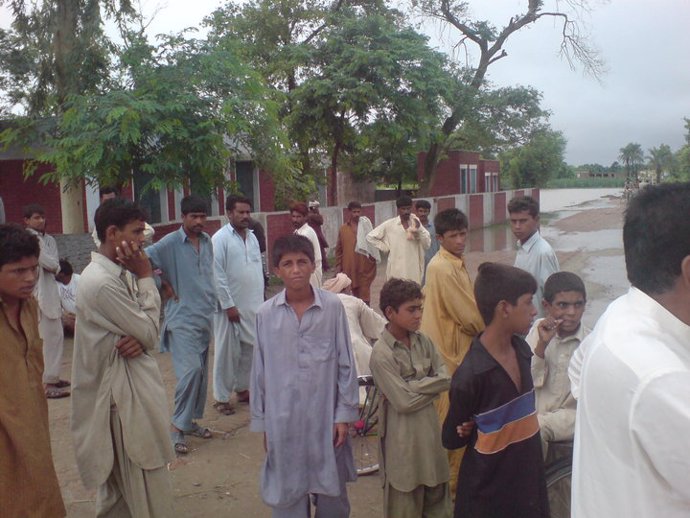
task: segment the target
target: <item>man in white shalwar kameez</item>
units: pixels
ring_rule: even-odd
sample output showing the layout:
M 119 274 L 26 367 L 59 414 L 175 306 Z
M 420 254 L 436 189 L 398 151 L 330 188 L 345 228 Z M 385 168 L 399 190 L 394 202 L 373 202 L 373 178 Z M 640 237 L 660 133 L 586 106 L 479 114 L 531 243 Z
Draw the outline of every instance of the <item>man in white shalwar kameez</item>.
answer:
M 314 255 L 315 269 L 310 279 L 311 285 L 315 288 L 321 288 L 322 284 L 322 260 L 320 244 L 316 233 L 308 223 L 307 219 L 308 215 L 308 209 L 306 204 L 302 203 L 295 203 L 290 206 L 290 214 L 293 225 L 295 229 L 295 234 L 301 235 L 307 238 L 312 243 L 315 252 Z

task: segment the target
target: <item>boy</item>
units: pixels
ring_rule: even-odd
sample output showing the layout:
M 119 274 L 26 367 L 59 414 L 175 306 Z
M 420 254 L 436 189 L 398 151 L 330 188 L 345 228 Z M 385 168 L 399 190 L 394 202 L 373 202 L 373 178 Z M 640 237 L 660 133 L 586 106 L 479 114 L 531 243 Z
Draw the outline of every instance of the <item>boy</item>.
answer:
M 55 276 L 58 286 L 62 308 L 62 321 L 64 332 L 73 335 L 75 322 L 76 310 L 76 297 L 80 275 L 75 273 L 71 264 L 65 259 L 59 259 L 60 271 Z
M 421 330 L 429 337 L 444 359 L 449 375 L 452 376 L 469 349 L 472 339 L 485 328 L 475 301 L 472 283 L 465 264 L 464 255 L 465 245 L 468 233 L 468 222 L 466 216 L 460 210 L 452 208 L 439 212 L 435 218 L 436 237 L 441 246 L 439 253 L 432 259 L 427 268 L 426 283 L 424 287 L 425 305 L 422 317 Z M 464 449 L 448 452 L 450 467 L 450 491 L 455 491 L 457 484 L 457 476 Z M 448 392 L 443 392 L 436 404 L 441 423 L 448 413 Z
M 468 445 L 460 468 L 454 514 L 455 518 L 549 518 L 549 513 L 530 364 L 531 352 L 528 345 L 518 335 L 527 333 L 536 313 L 532 300 L 537 284 L 531 275 L 517 268 L 495 263 L 482 263 L 475 281 L 475 298 L 486 327 L 483 333 L 473 339 L 471 348 L 451 379 L 450 408 L 441 432 L 445 448 L 454 449 Z
M 560 270 L 559 262 L 550 244 L 541 237 L 539 230 L 539 203 L 531 197 L 527 196 L 512 198 L 507 207 L 512 231 L 519 242 L 519 246 L 514 265 L 530 273 L 537 280 L 537 290 L 534 297 L 534 302 L 539 316 L 543 316 L 542 297 L 544 283 L 550 275 Z
M 416 282 L 399 279 L 391 279 L 384 284 L 380 294 L 380 308 L 389 321 L 373 348 L 370 366 L 376 385 L 384 396 L 379 412 L 379 435 L 381 443 L 384 489 L 384 517 L 389 518 L 430 518 L 450 516 L 449 470 L 447 457 L 441 445 L 439 419 L 433 404 L 439 394 L 448 390 L 451 381 L 445 363 L 429 338 L 418 332 L 422 315 L 422 291 Z
M 307 237 L 292 234 L 280 237 L 275 241 L 272 257 L 275 273 L 284 283 L 285 289 L 259 307 L 256 322 L 257 335 L 250 381 L 251 430 L 264 433 L 266 456 L 261 475 L 261 494 L 265 503 L 272 508 L 272 518 L 307 518 L 310 514 L 309 495 L 316 495 L 316 518 L 348 518 L 350 509 L 345 482 L 355 480 L 354 462 L 348 436 L 349 424 L 358 418 L 358 387 L 345 310 L 336 294 L 313 288 L 309 280 L 315 269 L 314 248 Z
M 543 305 L 547 316 L 535 322 L 526 339 L 534 354 L 531 363 L 531 370 L 535 388 L 537 410 L 544 457 L 546 459 L 549 441 L 564 441 L 573 439 L 576 413 L 576 402 L 570 391 L 570 384 L 567 374 L 569 362 L 573 354 L 589 331 L 581 322 L 586 303 L 586 293 L 583 281 L 576 274 L 569 272 L 557 272 L 549 277 L 545 284 Z
M 426 228 L 429 233 L 431 241 L 429 248 L 425 252 L 424 266 L 425 272 L 431 259 L 434 257 L 439 250 L 439 244 L 437 237 L 437 232 L 433 223 L 429 219 L 429 215 L 431 211 L 431 206 L 430 202 L 424 199 L 414 201 L 415 212 L 421 224 Z
M 2 517 L 24 517 L 35 516 L 54 518 L 66 516 L 51 453 L 47 404 L 42 385 L 43 360 L 38 325 L 38 302 L 31 296 L 38 279 L 40 247 L 38 238 L 16 225 L 0 225 L 0 337 L 0 354 L 2 358 L 0 365 L 0 505 Z

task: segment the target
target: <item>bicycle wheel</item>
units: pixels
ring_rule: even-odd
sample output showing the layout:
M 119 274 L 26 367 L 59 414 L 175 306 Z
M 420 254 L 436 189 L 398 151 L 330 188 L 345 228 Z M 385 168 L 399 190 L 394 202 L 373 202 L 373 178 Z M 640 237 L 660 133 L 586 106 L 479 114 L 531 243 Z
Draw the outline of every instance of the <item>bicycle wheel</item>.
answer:
M 378 436 L 374 434 L 361 435 L 357 433 L 351 437 L 351 443 L 356 471 L 358 475 L 366 475 L 374 473 L 379 470 L 378 453 Z
M 378 444 L 378 436 L 376 432 L 378 402 L 377 391 L 371 376 L 363 376 L 358 379 L 359 385 L 365 387 L 366 395 L 364 403 L 360 409 L 359 415 L 359 419 L 351 428 L 350 433 L 355 467 L 358 475 L 366 475 L 376 472 L 379 468 L 378 455 L 379 451 Z
M 568 457 L 558 459 L 547 466 L 545 476 L 550 509 L 550 514 L 551 518 L 570 518 L 572 459 Z

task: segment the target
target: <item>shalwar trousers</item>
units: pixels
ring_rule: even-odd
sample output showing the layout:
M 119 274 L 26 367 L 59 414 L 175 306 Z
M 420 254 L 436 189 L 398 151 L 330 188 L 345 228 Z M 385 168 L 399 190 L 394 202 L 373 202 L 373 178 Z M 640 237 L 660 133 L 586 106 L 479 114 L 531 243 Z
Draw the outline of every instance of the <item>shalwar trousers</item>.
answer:
M 60 381 L 60 372 L 64 346 L 64 331 L 61 317 L 54 319 L 48 318 L 43 314 L 39 312 L 39 334 L 43 341 L 43 357 L 44 363 L 43 384 L 54 384 Z

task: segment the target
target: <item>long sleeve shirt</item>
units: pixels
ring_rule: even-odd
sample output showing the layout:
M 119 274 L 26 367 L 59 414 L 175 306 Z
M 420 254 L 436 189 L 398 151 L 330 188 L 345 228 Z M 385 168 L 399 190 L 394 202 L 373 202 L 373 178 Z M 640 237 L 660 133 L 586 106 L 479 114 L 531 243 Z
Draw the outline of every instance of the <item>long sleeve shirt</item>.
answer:
M 56 241 L 53 237 L 47 234 L 42 234 L 32 229 L 28 228 L 27 230 L 38 237 L 40 245 L 39 266 L 39 276 L 34 295 L 38 301 L 41 313 L 47 318 L 52 319 L 56 319 L 61 318 L 62 314 L 61 302 L 57 282 L 54 275 L 59 272 L 59 254 Z
M 112 471 L 114 455 L 110 426 L 110 406 L 116 404 L 122 424 L 124 445 L 129 459 L 144 470 L 160 468 L 174 457 L 169 437 L 169 416 L 165 390 L 156 360 L 150 355 L 158 342 L 160 310 L 160 298 L 154 280 L 150 278 L 138 279 L 136 294 L 132 288 L 134 281 L 131 273 L 98 252 L 92 252 L 92 262 L 82 272 L 77 299 L 77 325 L 75 331 L 72 376 L 72 402 L 71 425 L 78 469 L 85 486 L 92 488 L 104 483 Z M 127 359 L 121 357 L 115 347 L 120 338 L 130 336 L 138 340 L 145 349 L 145 353 L 135 358 Z
M 421 333 L 410 333 L 410 348 L 397 340 L 385 329 L 373 348 L 370 366 L 376 385 L 385 397 L 379 404 L 379 437 L 382 444 L 384 478 L 398 491 L 409 492 L 421 485 L 432 487 L 448 481 L 450 476 L 447 456 L 441 443 L 439 418 L 433 403 L 440 393 L 447 391 L 450 386 L 450 377 L 444 362 L 431 341 Z
M 299 319 L 282 291 L 261 305 L 257 313 L 257 341 L 255 346 L 250 384 L 251 398 L 251 431 L 265 432 L 267 440 L 267 455 L 261 472 L 261 496 L 268 505 L 284 507 L 291 505 L 308 493 L 336 496 L 340 494 L 340 484 L 333 441 L 334 423 L 351 423 L 358 418 L 358 388 L 345 311 L 336 294 L 314 289 L 315 300 Z M 349 481 L 355 478 L 352 456 L 348 450 L 346 461 Z M 343 448 L 350 448 L 348 442 Z
M 537 280 L 537 290 L 533 297 L 533 301 L 539 317 L 544 316 L 544 309 L 542 304 L 544 284 L 550 275 L 559 271 L 560 267 L 559 262 L 555 253 L 549 243 L 536 231 L 532 236 L 523 243 L 519 241 L 519 246 L 515 261 L 514 266 L 522 269 L 530 273 Z

